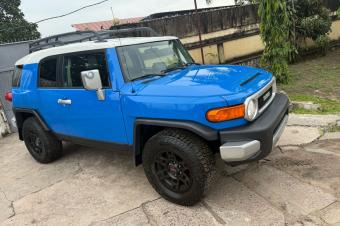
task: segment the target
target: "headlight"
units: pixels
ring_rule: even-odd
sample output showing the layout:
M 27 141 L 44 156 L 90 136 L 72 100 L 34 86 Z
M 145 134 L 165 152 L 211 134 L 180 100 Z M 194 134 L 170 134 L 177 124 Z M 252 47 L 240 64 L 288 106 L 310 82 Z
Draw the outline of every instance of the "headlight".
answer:
M 246 111 L 245 118 L 249 121 L 251 121 L 255 119 L 257 115 L 258 111 L 258 102 L 255 100 L 251 100 L 247 103 L 246 107 Z

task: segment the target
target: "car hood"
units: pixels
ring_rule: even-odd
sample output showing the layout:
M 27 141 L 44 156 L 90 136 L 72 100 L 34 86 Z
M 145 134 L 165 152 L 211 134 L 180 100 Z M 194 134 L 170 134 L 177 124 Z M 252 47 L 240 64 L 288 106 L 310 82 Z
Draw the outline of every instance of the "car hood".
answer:
M 155 96 L 188 97 L 198 97 L 221 96 L 228 98 L 237 95 L 238 97 L 243 96 L 248 96 L 258 91 L 272 80 L 272 74 L 263 70 L 249 67 L 231 65 L 225 66 L 215 66 L 204 65 L 200 66 L 190 66 L 184 69 L 174 71 L 161 78 L 158 77 L 137 81 L 133 84 L 137 95 Z

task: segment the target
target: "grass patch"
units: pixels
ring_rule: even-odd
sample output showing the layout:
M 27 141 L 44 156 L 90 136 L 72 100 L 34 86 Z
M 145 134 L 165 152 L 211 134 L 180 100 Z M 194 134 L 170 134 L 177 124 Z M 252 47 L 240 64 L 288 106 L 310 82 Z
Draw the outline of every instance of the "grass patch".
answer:
M 285 91 L 289 96 L 292 101 L 310 101 L 321 105 L 321 110 L 315 110 L 295 109 L 294 113 L 319 114 L 329 114 L 340 113 L 340 47 L 330 52 L 325 56 L 315 56 L 309 57 L 298 63 L 289 66 L 289 68 L 292 78 L 289 84 L 278 84 L 278 88 Z
M 289 96 L 292 101 L 310 101 L 316 104 L 320 104 L 322 109 L 318 110 L 295 109 L 293 111 L 294 113 L 305 114 L 335 114 L 340 112 L 340 101 L 325 98 L 317 97 L 319 96 L 299 95 L 295 95 L 293 94 Z
M 331 128 L 328 132 L 340 132 L 340 126 L 335 126 Z

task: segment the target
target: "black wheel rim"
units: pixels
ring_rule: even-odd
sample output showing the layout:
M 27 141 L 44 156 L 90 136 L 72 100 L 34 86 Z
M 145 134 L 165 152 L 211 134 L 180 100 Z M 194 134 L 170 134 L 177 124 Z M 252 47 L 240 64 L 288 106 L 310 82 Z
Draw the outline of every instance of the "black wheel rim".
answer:
M 164 151 L 155 156 L 155 160 L 153 165 L 153 169 L 154 173 L 163 186 L 172 191 L 178 193 L 184 193 L 188 191 L 191 187 L 193 182 L 190 170 L 185 162 L 184 162 L 182 157 L 171 151 Z
M 31 148 L 31 150 L 35 152 L 35 153 L 40 155 L 43 151 L 43 146 L 40 138 L 37 133 L 33 132 L 34 131 L 29 131 L 28 137 L 27 137 L 28 139 L 28 143 Z

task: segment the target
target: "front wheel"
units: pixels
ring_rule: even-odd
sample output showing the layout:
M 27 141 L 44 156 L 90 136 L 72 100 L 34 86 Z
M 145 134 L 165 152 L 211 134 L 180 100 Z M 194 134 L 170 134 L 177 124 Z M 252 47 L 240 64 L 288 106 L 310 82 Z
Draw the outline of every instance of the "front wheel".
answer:
M 205 142 L 197 136 L 187 131 L 176 129 L 165 129 L 148 140 L 143 151 L 143 164 L 146 175 L 149 181 L 154 188 L 161 196 L 170 201 L 181 205 L 190 206 L 195 204 L 201 200 L 212 180 L 215 170 L 215 163 L 213 153 Z

